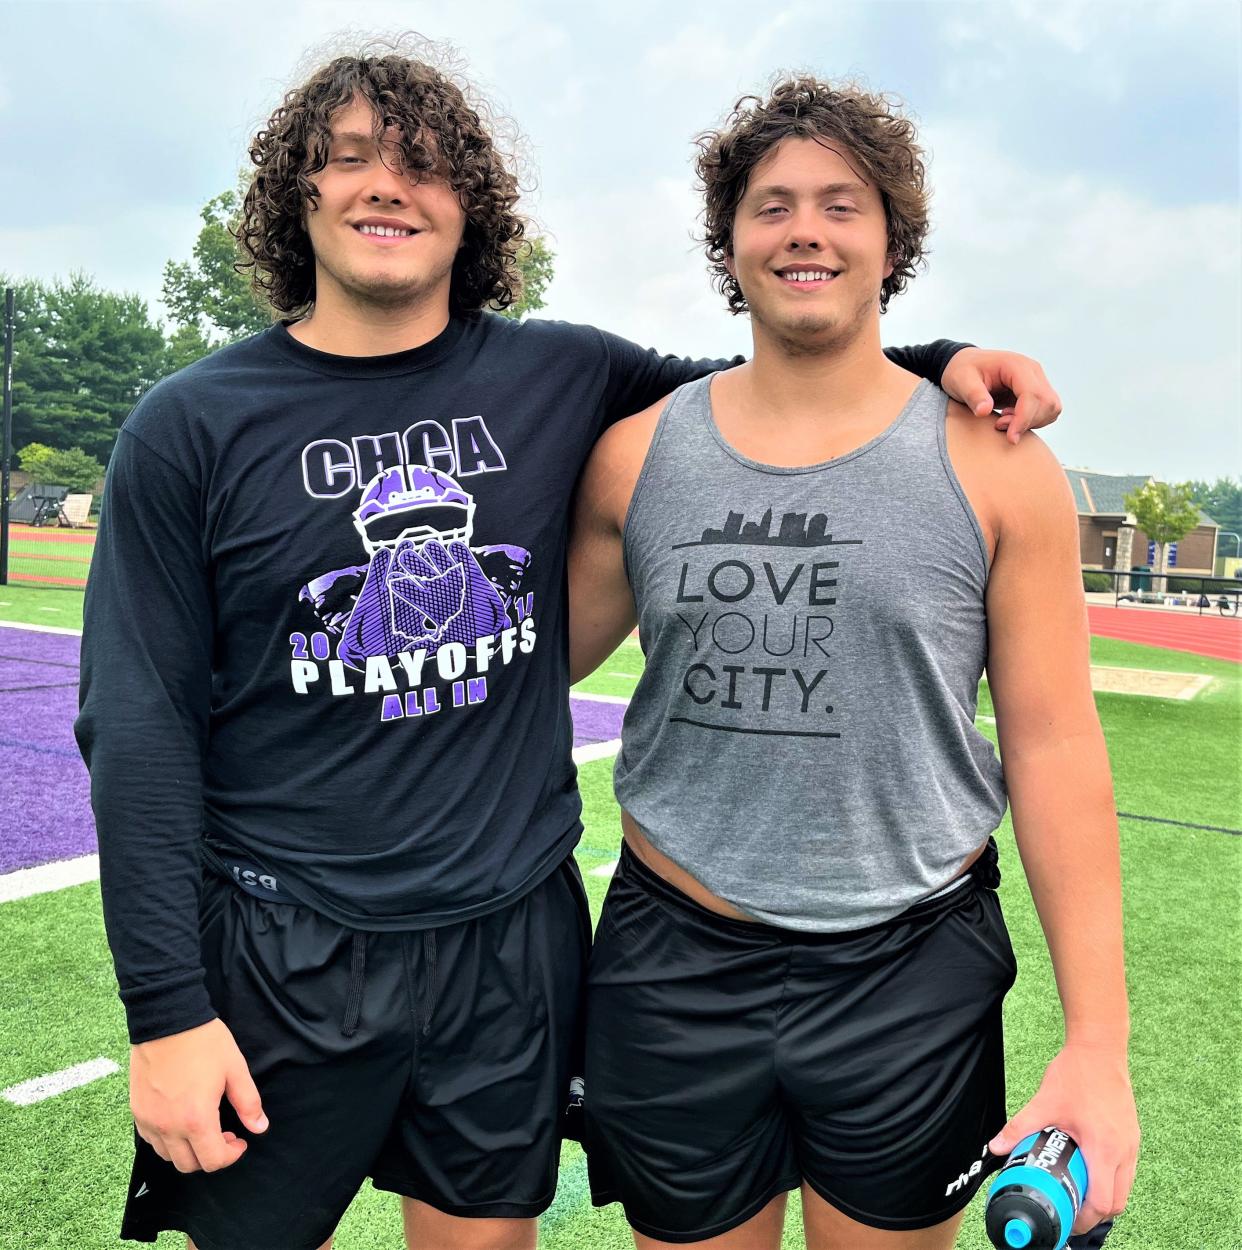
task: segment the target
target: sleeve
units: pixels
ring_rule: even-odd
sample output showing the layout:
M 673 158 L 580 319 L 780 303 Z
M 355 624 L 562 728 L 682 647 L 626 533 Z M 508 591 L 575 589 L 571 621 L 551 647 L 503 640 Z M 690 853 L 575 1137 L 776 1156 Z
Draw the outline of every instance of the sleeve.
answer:
M 608 355 L 608 380 L 605 401 L 605 420 L 609 424 L 647 408 L 680 386 L 709 374 L 745 363 L 746 357 L 694 359 L 660 354 L 653 349 L 645 349 L 630 341 L 608 332 L 600 331 Z
M 613 334 L 601 331 L 608 357 L 608 383 L 605 401 L 606 422 L 610 424 L 650 406 L 681 385 L 712 373 L 745 363 L 746 357 L 694 359 L 660 354 Z M 885 355 L 895 364 L 939 385 L 945 368 L 954 354 L 970 344 L 941 339 L 929 344 L 885 349 Z
M 945 339 L 940 339 L 928 344 L 883 349 L 889 360 L 901 367 L 939 386 L 945 369 L 953 356 L 962 349 L 974 345 Z
M 199 941 L 200 853 L 203 762 L 211 697 L 212 615 L 209 580 L 203 551 L 199 493 L 185 475 L 124 427 L 109 465 L 101 520 L 85 600 L 80 699 L 75 735 L 88 768 L 98 837 L 104 918 L 132 1043 L 139 1043 L 202 1025 L 216 1016 L 207 993 Z

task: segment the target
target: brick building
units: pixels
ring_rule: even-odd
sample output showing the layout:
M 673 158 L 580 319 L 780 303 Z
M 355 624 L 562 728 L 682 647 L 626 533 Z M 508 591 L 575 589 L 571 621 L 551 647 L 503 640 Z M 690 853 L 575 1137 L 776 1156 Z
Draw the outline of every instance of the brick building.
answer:
M 1128 570 L 1141 566 L 1150 566 L 1148 537 L 1136 526 L 1134 516 L 1125 508 L 1124 497 L 1154 479 L 1148 476 L 1104 474 L 1067 467 L 1065 471 L 1073 491 L 1078 511 L 1081 565 L 1087 569 Z M 1218 525 L 1200 509 L 1200 524 L 1176 545 L 1176 553 L 1171 552 L 1165 571 L 1190 575 L 1213 575 Z

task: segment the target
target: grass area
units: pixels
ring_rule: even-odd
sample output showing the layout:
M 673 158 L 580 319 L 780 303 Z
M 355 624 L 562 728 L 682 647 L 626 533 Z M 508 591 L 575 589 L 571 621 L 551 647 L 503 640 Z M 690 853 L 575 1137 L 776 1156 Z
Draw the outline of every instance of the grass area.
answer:
M 1235 1161 L 1242 1149 L 1242 1068 L 1238 990 L 1242 982 L 1242 837 L 1123 819 L 1121 828 L 1133 1025 L 1133 1074 L 1144 1133 L 1144 1153 L 1130 1208 L 1108 1244 L 1110 1250 L 1242 1250 L 1242 1214 Z M 97 886 L 88 885 L 0 906 L 0 946 L 8 956 L 0 990 L 0 1087 L 101 1055 L 125 1064 L 127 1049 L 101 924 Z M 1214 683 L 1189 703 L 1112 694 L 1096 696 L 1113 761 L 1118 808 L 1128 812 L 1242 830 L 1242 796 L 1238 782 L 1238 745 L 1242 731 L 1242 666 L 1110 640 L 1093 642 L 1096 663 L 1208 674 Z M 0 1140 L 11 1146 L 0 1174 L 0 1249 L 95 1250 L 113 1246 L 130 1158 L 125 1083 L 119 1075 L 27 1109 L 0 1102 Z M 1004 880 L 1000 891 L 1022 971 L 1005 1005 L 1011 1109 L 1032 1095 L 1061 1037 L 1050 964 L 1007 820 L 998 832 Z M 557 1201 L 542 1223 L 541 1250 L 627 1250 L 632 1244 L 618 1208 L 591 1208 L 581 1150 L 566 1146 Z M 615 859 L 621 836 L 608 759 L 580 769 L 586 830 L 577 854 L 596 917 L 609 881 L 592 871 Z M 395 1250 L 401 1243 L 397 1202 L 368 1188 L 354 1202 L 337 1237 L 337 1250 Z M 79 626 L 81 594 L 0 586 L 0 617 Z M 641 669 L 642 653 L 630 640 L 582 688 L 597 693 L 628 696 Z M 957 1250 L 987 1250 L 980 1197 L 968 1213 Z M 795 1201 L 787 1226 L 785 1250 L 802 1247 Z M 182 1238 L 167 1234 L 159 1250 L 182 1250 Z M 38 610 L 45 605 L 65 609 L 62 620 Z M 980 711 L 991 712 L 984 687 Z
M 0 586 L 0 620 L 25 624 L 47 625 L 81 630 L 84 596 L 84 591 L 69 588 L 30 586 L 16 582 Z

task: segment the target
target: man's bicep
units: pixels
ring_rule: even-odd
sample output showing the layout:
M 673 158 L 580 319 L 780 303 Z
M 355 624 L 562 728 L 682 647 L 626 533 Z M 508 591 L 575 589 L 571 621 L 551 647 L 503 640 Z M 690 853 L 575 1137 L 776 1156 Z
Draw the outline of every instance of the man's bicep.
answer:
M 1046 735 L 1074 733 L 1097 722 L 1089 676 L 1089 638 L 1079 564 L 1077 515 L 1063 473 L 1042 447 L 1029 472 L 1018 473 L 1001 517 L 1001 533 L 988 582 L 987 605 L 989 648 L 987 672 L 1003 750 Z

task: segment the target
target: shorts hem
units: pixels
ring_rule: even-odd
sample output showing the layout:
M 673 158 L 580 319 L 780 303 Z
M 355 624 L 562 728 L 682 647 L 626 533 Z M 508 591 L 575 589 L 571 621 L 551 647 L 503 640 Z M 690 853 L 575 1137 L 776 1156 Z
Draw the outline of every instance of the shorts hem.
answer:
M 463 1218 L 494 1218 L 535 1219 L 549 1209 L 555 1197 L 555 1189 L 532 1202 L 501 1201 L 471 1204 L 453 1204 L 419 1190 L 408 1181 L 384 1176 L 371 1176 L 373 1188 L 425 1203 L 438 1211 L 451 1216 Z
M 859 1223 L 877 1229 L 889 1231 L 915 1231 L 930 1228 L 942 1223 L 966 1208 L 974 1198 L 986 1176 L 981 1175 L 977 1184 L 959 1193 L 952 1202 L 934 1212 L 916 1216 L 884 1216 L 863 1210 L 834 1195 L 812 1179 L 804 1176 L 803 1181 L 822 1199 L 837 1210 Z
M 592 1205 L 598 1208 L 619 1201 L 625 1209 L 625 1217 L 631 1228 L 643 1235 L 657 1240 L 679 1244 L 687 1244 L 706 1240 L 727 1233 L 755 1216 L 777 1196 L 799 1188 L 802 1182 L 801 1176 L 791 1176 L 775 1182 L 757 1199 L 750 1203 L 738 1213 L 728 1219 L 699 1230 L 689 1232 L 681 1231 L 670 1231 L 631 1216 L 623 1198 L 613 1190 L 592 1191 Z
M 194 1220 L 182 1214 L 171 1212 L 165 1212 L 150 1220 L 140 1231 L 122 1227 L 119 1239 L 147 1244 L 155 1243 L 162 1232 L 180 1232 L 192 1241 L 198 1250 L 238 1250 L 240 1244 L 233 1238 L 223 1241 L 193 1228 Z M 286 1247 L 286 1250 L 317 1250 L 329 1238 L 335 1234 L 335 1225 L 328 1232 L 297 1247 Z M 264 1243 L 263 1250 L 270 1250 L 270 1243 Z M 255 1243 L 243 1243 L 243 1250 Z

